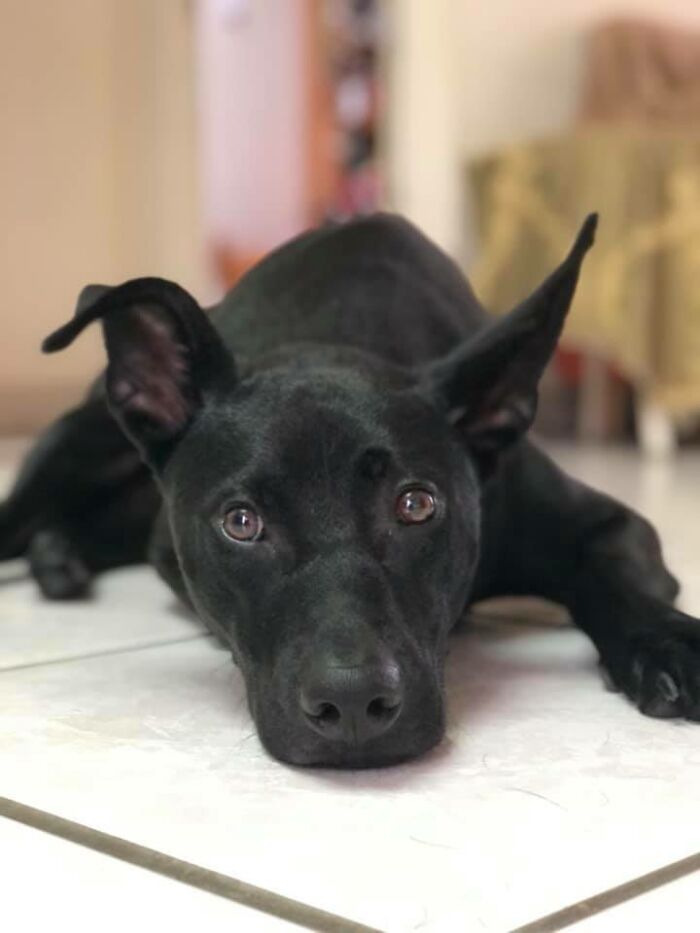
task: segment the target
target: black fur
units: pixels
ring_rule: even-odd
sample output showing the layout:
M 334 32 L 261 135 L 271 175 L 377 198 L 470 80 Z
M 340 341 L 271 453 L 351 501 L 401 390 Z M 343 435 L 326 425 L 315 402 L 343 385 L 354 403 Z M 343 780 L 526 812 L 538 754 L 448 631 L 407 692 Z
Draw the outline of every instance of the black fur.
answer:
M 443 732 L 442 672 L 448 634 L 471 600 L 501 594 L 538 594 L 562 602 L 595 644 L 613 680 L 646 714 L 700 719 L 700 625 L 672 607 L 678 586 L 663 565 L 658 540 L 650 524 L 620 504 L 567 477 L 524 437 L 535 415 L 538 378 L 555 348 L 596 223 L 588 218 L 569 256 L 541 287 L 509 316 L 492 325 L 456 266 L 409 224 L 395 216 L 380 215 L 307 233 L 276 251 L 247 275 L 208 317 L 178 285 L 157 279 L 137 279 L 118 287 L 91 286 L 82 293 L 75 318 L 45 341 L 48 352 L 65 347 L 93 320 L 101 320 L 110 365 L 84 404 L 51 427 L 25 462 L 12 494 L 0 509 L 0 558 L 28 555 L 33 575 L 47 598 L 71 598 L 87 594 L 92 573 L 149 557 L 163 577 L 227 644 L 245 676 L 250 704 L 262 740 L 273 755 L 292 763 L 354 767 L 385 764 L 417 755 L 439 742 Z M 258 512 L 265 524 L 259 541 L 231 541 L 222 531 L 223 516 L 239 505 Z M 423 523 L 406 523 L 397 512 L 397 497 L 416 485 L 432 498 L 435 513 Z

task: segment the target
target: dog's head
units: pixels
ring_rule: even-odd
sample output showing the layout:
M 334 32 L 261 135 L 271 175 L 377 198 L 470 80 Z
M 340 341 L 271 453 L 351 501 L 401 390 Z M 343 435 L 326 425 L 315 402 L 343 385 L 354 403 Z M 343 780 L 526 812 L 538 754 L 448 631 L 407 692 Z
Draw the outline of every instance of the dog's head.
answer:
M 443 734 L 442 674 L 447 634 L 464 608 L 479 558 L 480 489 L 501 451 L 526 432 L 535 414 L 538 380 L 556 344 L 594 228 L 589 218 L 565 262 L 516 310 L 445 357 L 415 372 L 398 370 L 368 356 L 321 347 L 282 353 L 259 362 L 250 375 L 242 375 L 212 324 L 190 295 L 172 282 L 142 278 L 114 288 L 91 286 L 82 293 L 75 318 L 45 341 L 47 351 L 64 348 L 90 321 L 101 318 L 109 362 L 105 389 L 112 412 L 152 470 L 161 491 L 184 581 L 195 607 L 209 626 L 226 640 L 246 679 L 250 706 L 263 742 L 275 757 L 294 763 L 356 767 L 384 764 L 414 756 L 433 746 Z

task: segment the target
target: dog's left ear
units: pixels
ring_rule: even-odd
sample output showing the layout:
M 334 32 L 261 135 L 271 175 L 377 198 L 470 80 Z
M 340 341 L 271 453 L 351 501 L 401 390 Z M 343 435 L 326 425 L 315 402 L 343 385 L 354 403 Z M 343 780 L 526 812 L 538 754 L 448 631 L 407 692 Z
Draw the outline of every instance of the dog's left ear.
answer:
M 598 216 L 593 214 L 586 219 L 568 256 L 530 297 L 509 314 L 428 367 L 421 377 L 421 388 L 464 436 L 469 446 L 487 469 L 500 451 L 523 435 L 533 422 L 536 411 L 539 380 L 557 344 L 575 289 L 583 258 L 593 242 Z
M 235 364 L 215 328 L 193 297 L 176 283 L 157 278 L 138 278 L 115 287 L 90 285 L 81 292 L 73 319 L 46 338 L 42 346 L 46 353 L 66 348 L 91 321 L 101 320 L 108 359 L 106 387 L 108 405 L 115 418 L 140 451 L 145 461 L 158 470 L 206 400 L 235 383 Z

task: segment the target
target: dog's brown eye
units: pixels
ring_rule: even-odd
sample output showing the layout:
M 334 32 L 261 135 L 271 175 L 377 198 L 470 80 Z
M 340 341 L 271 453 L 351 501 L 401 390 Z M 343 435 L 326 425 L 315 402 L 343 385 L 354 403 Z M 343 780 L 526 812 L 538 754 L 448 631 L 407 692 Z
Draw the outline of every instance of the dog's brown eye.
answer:
M 222 524 L 223 531 L 228 538 L 240 542 L 251 542 L 257 540 L 261 537 L 264 527 L 261 517 L 252 508 L 241 506 L 228 510 L 224 516 Z
M 430 519 L 435 514 L 436 506 L 434 497 L 428 490 L 420 488 L 413 488 L 403 492 L 397 500 L 396 509 L 399 519 L 405 523 L 422 523 Z

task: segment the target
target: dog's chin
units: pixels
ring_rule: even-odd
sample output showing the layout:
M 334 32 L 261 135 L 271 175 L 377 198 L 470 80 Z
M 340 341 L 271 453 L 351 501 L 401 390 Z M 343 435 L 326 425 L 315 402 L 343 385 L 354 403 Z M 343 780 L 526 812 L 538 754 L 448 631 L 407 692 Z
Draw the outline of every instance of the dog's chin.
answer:
M 357 747 L 347 743 L 325 741 L 308 730 L 277 729 L 258 722 L 258 731 L 262 744 L 270 755 L 281 762 L 300 767 L 354 770 L 391 767 L 419 758 L 440 743 L 444 736 L 444 716 L 438 710 L 430 723 L 424 722 L 402 735 L 389 734 Z
M 314 769 L 358 770 L 388 768 L 418 759 L 432 749 L 442 740 L 443 733 L 420 748 L 397 750 L 386 752 L 381 750 L 371 751 L 366 749 L 338 748 L 310 751 L 304 751 L 297 753 L 293 750 L 280 754 L 266 746 L 268 751 L 281 762 L 299 767 Z

